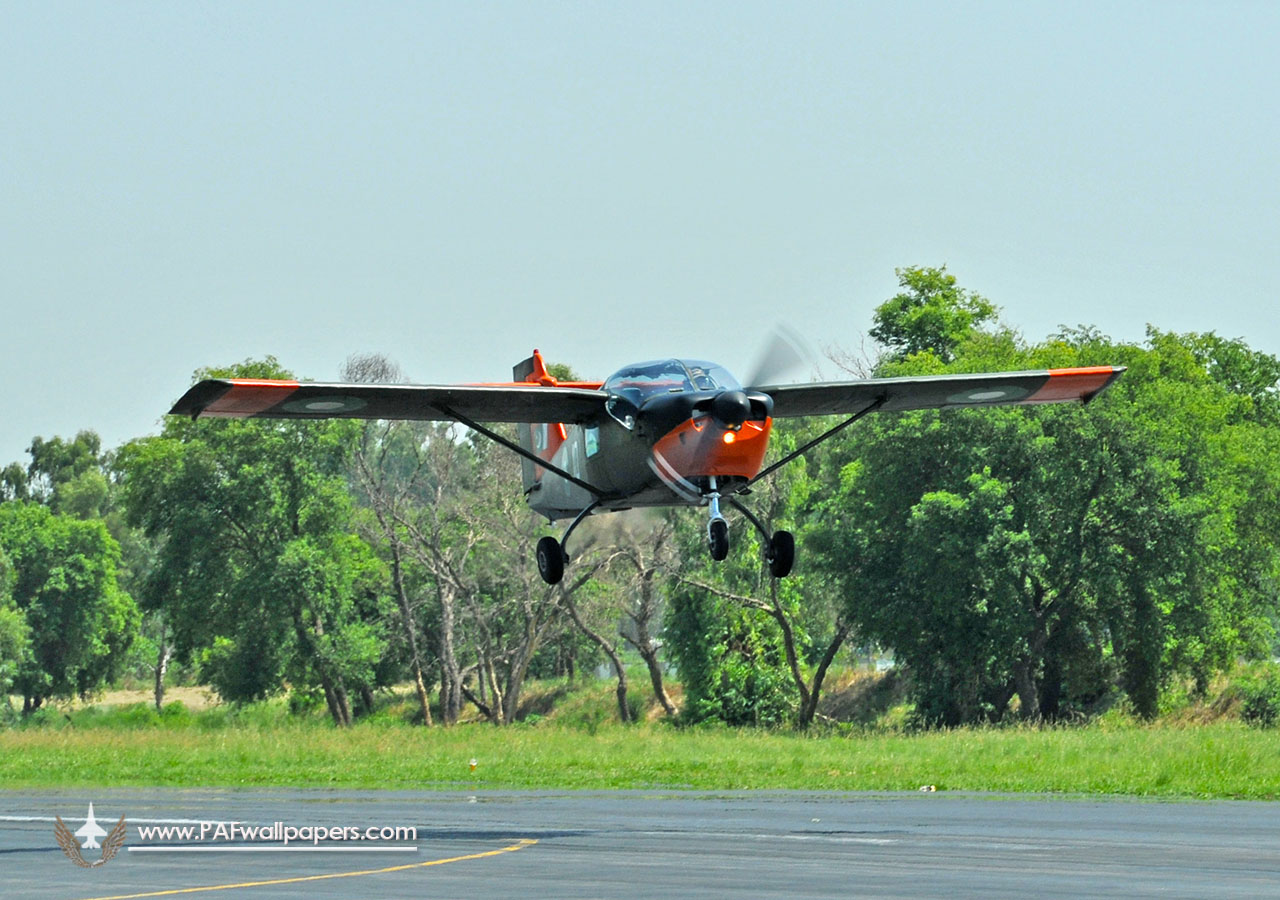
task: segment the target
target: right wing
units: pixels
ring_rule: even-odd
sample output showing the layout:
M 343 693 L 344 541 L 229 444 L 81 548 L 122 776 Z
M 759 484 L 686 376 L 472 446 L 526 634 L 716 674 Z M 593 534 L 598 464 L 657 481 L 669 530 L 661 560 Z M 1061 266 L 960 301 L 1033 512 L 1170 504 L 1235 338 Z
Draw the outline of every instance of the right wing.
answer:
M 192 386 L 169 412 L 176 415 L 221 417 L 406 419 L 436 421 L 459 421 L 465 418 L 481 422 L 534 423 L 587 423 L 604 413 L 605 392 L 597 390 L 527 384 L 481 385 L 370 385 L 247 379 L 210 379 Z
M 1038 404 L 1077 400 L 1086 402 L 1103 390 L 1126 370 L 1121 366 L 1096 367 L 982 374 L 963 374 L 870 379 L 856 381 L 752 387 L 773 398 L 773 417 L 794 417 L 816 415 L 853 415 L 878 402 L 878 411 L 895 411 L 940 408 Z

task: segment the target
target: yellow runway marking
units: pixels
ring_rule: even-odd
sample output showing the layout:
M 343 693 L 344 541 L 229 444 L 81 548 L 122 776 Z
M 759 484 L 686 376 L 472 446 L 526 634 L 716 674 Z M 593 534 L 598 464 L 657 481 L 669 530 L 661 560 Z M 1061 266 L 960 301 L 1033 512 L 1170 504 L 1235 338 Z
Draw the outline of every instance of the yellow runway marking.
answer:
M 375 869 L 229 884 L 173 889 L 96 898 L 89 900 L 133 900 L 145 898 L 286 884 L 381 874 L 496 856 L 520 850 L 538 843 L 533 839 L 522 839 L 519 843 L 495 850 L 455 857 Z

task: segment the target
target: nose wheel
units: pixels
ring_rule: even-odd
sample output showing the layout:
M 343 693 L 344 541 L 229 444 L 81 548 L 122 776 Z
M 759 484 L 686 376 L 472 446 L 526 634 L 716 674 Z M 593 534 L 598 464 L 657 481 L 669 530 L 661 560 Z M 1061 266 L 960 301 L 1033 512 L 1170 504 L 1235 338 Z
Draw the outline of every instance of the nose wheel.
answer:
M 709 491 L 707 495 L 710 516 L 707 530 L 708 544 L 712 560 L 721 561 L 727 557 L 729 549 L 728 525 L 720 510 L 720 497 L 715 476 L 709 476 Z
M 722 518 L 715 518 L 710 521 L 708 527 L 708 543 L 712 560 L 721 561 L 727 557 L 729 549 L 728 523 Z

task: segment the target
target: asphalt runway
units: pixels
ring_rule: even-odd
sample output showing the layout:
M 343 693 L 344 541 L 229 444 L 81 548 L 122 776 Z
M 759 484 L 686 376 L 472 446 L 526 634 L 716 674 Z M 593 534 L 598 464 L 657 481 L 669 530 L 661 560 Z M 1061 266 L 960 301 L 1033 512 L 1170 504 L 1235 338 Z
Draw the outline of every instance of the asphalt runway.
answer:
M 1149 802 L 969 794 L 538 792 L 215 791 L 154 789 L 83 792 L 0 792 L 0 898 L 107 898 L 215 896 L 229 898 L 445 897 L 460 898 L 525 897 L 791 898 L 796 897 L 1280 897 L 1280 804 L 1248 802 Z M 217 824 L 234 822 L 257 826 L 416 827 L 413 839 L 288 844 L 323 849 L 279 851 L 280 841 L 215 841 Z M 104 832 L 126 817 L 125 844 L 116 857 L 96 868 L 78 868 L 57 845 L 53 816 L 60 816 L 71 832 L 83 825 L 89 801 Z M 207 821 L 204 840 L 142 839 L 139 827 L 198 827 Z M 100 849 L 81 850 L 85 862 L 101 859 Z

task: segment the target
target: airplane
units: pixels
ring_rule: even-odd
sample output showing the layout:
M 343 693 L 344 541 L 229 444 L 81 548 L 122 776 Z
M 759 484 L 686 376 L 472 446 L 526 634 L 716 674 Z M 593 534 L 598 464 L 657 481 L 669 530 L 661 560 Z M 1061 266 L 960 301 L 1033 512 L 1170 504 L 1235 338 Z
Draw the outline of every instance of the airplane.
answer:
M 1023 405 L 1092 400 L 1124 372 L 1125 367 L 1109 366 L 1013 372 L 868 379 L 819 383 L 742 385 L 723 367 L 711 362 L 677 358 L 628 364 L 601 382 L 560 382 L 550 375 L 539 350 L 514 367 L 512 382 L 445 385 L 373 385 L 246 379 L 208 379 L 193 385 L 169 412 L 174 415 L 224 417 L 397 419 L 458 422 L 521 456 L 523 490 L 529 506 L 552 522 L 573 518 L 561 537 L 544 536 L 535 547 L 538 570 L 545 583 L 555 585 L 564 577 L 569 536 L 591 514 L 643 507 L 707 506 L 707 543 L 713 560 L 723 560 L 729 552 L 729 531 L 721 504 L 737 509 L 761 535 L 770 575 L 781 579 L 793 570 L 796 540 L 788 530 L 769 531 L 739 499 L 757 482 L 870 413 L 924 409 Z M 766 467 L 764 461 L 774 418 L 842 415 L 831 428 Z M 516 423 L 516 441 L 487 426 L 494 423 Z
M 96 849 L 100 847 L 97 839 L 105 836 L 109 833 L 99 826 L 94 815 L 93 804 L 90 802 L 87 819 L 84 824 L 73 836 L 85 839 L 81 847 L 85 849 Z

